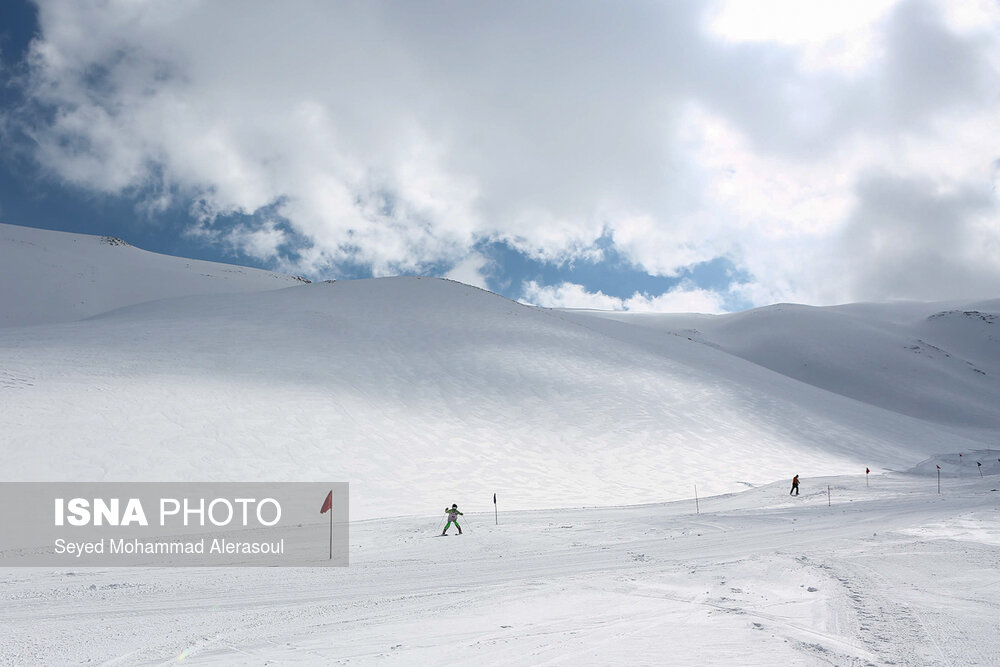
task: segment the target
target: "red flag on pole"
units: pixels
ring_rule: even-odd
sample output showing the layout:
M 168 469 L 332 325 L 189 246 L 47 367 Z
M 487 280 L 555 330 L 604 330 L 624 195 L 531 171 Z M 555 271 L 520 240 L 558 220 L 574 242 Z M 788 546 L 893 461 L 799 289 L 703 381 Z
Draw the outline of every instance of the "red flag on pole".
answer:
M 328 494 L 320 511 L 321 515 L 332 509 L 332 504 L 333 498 L 331 490 Z M 333 514 L 331 510 L 330 522 L 329 552 L 329 557 L 332 561 L 333 528 Z

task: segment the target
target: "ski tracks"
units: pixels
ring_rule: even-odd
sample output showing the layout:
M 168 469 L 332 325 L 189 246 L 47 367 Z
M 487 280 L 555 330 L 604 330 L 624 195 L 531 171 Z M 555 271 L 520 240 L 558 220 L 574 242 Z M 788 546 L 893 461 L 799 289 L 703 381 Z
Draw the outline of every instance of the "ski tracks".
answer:
M 828 573 L 843 587 L 856 619 L 858 639 L 885 664 L 920 665 L 985 665 L 998 664 L 1000 657 L 993 644 L 985 644 L 976 637 L 981 632 L 997 632 L 996 610 L 996 603 L 962 597 L 958 590 L 950 590 L 943 580 L 917 573 L 909 567 L 908 554 L 864 554 L 835 560 L 815 566 Z M 982 607 L 976 615 L 982 619 L 983 628 L 969 628 L 970 606 Z M 951 561 L 946 568 L 961 569 L 964 564 Z M 919 558 L 926 561 L 928 553 L 920 553 Z
M 840 564 L 833 566 L 826 564 L 817 564 L 813 566 L 824 571 L 843 588 L 844 594 L 854 617 L 856 637 L 872 654 L 877 655 L 881 664 L 923 665 L 951 663 L 942 660 L 943 656 L 937 647 L 927 647 L 927 636 L 922 624 L 909 607 L 893 598 L 884 581 L 878 581 L 868 569 L 853 565 Z M 810 562 L 803 557 L 803 562 Z

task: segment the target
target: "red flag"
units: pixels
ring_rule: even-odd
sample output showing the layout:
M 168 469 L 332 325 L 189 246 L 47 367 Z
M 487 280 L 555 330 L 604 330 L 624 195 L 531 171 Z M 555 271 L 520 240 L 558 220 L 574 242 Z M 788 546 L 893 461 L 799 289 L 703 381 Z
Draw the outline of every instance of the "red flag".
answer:
M 332 509 L 332 489 L 326 498 L 320 511 L 321 515 Z
M 866 466 L 866 474 L 869 474 L 870 472 L 870 471 Z
M 936 465 L 936 467 L 939 471 L 940 469 L 940 465 Z

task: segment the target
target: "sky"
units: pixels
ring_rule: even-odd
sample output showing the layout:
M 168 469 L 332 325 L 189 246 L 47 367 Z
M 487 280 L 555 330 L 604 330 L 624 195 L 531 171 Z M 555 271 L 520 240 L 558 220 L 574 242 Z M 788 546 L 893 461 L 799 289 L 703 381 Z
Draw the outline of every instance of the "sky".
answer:
M 783 301 L 821 305 L 859 301 L 972 299 L 1000 296 L 1000 220 L 996 187 L 1000 170 L 1000 7 L 992 0 L 875 0 L 804 3 L 798 0 L 626 2 L 325 2 L 107 0 L 100 2 L 5 0 L 0 8 L 0 222 L 121 237 L 146 250 L 278 270 L 317 280 L 397 275 L 448 276 L 534 305 L 662 312 L 729 312 Z

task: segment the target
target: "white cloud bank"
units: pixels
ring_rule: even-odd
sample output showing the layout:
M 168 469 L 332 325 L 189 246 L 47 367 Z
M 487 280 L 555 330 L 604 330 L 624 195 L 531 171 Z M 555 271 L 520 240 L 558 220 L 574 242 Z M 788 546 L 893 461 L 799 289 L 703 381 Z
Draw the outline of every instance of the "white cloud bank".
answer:
M 600 291 L 588 292 L 584 286 L 567 282 L 554 286 L 543 286 L 534 281 L 529 281 L 524 284 L 522 302 L 533 305 L 549 308 L 568 308 L 655 313 L 684 312 L 715 314 L 726 312 L 722 297 L 718 293 L 697 288 L 690 284 L 682 284 L 677 288 L 657 296 L 652 296 L 636 292 L 632 297 L 620 298 L 607 295 Z
M 624 257 L 653 274 L 676 275 L 681 267 L 723 256 L 754 278 L 741 290 L 755 304 L 784 300 L 818 304 L 862 299 L 996 296 L 1000 291 L 1000 234 L 995 186 L 1000 107 L 995 88 L 1000 70 L 1000 12 L 995 3 L 917 0 L 831 3 L 820 21 L 792 0 L 749 3 L 453 2 L 183 2 L 50 0 L 40 5 L 41 36 L 31 49 L 27 108 L 7 118 L 31 135 L 35 157 L 61 179 L 98 192 L 143 194 L 151 210 L 186 202 L 199 217 L 195 232 L 279 264 L 290 237 L 275 220 L 309 242 L 294 269 L 315 275 L 340 262 L 362 262 L 381 275 L 445 264 L 472 281 L 482 274 L 473 247 L 483 241 L 504 240 L 536 258 L 570 260 L 592 251 L 595 240 L 608 234 Z M 220 214 L 251 214 L 256 221 L 221 229 Z

